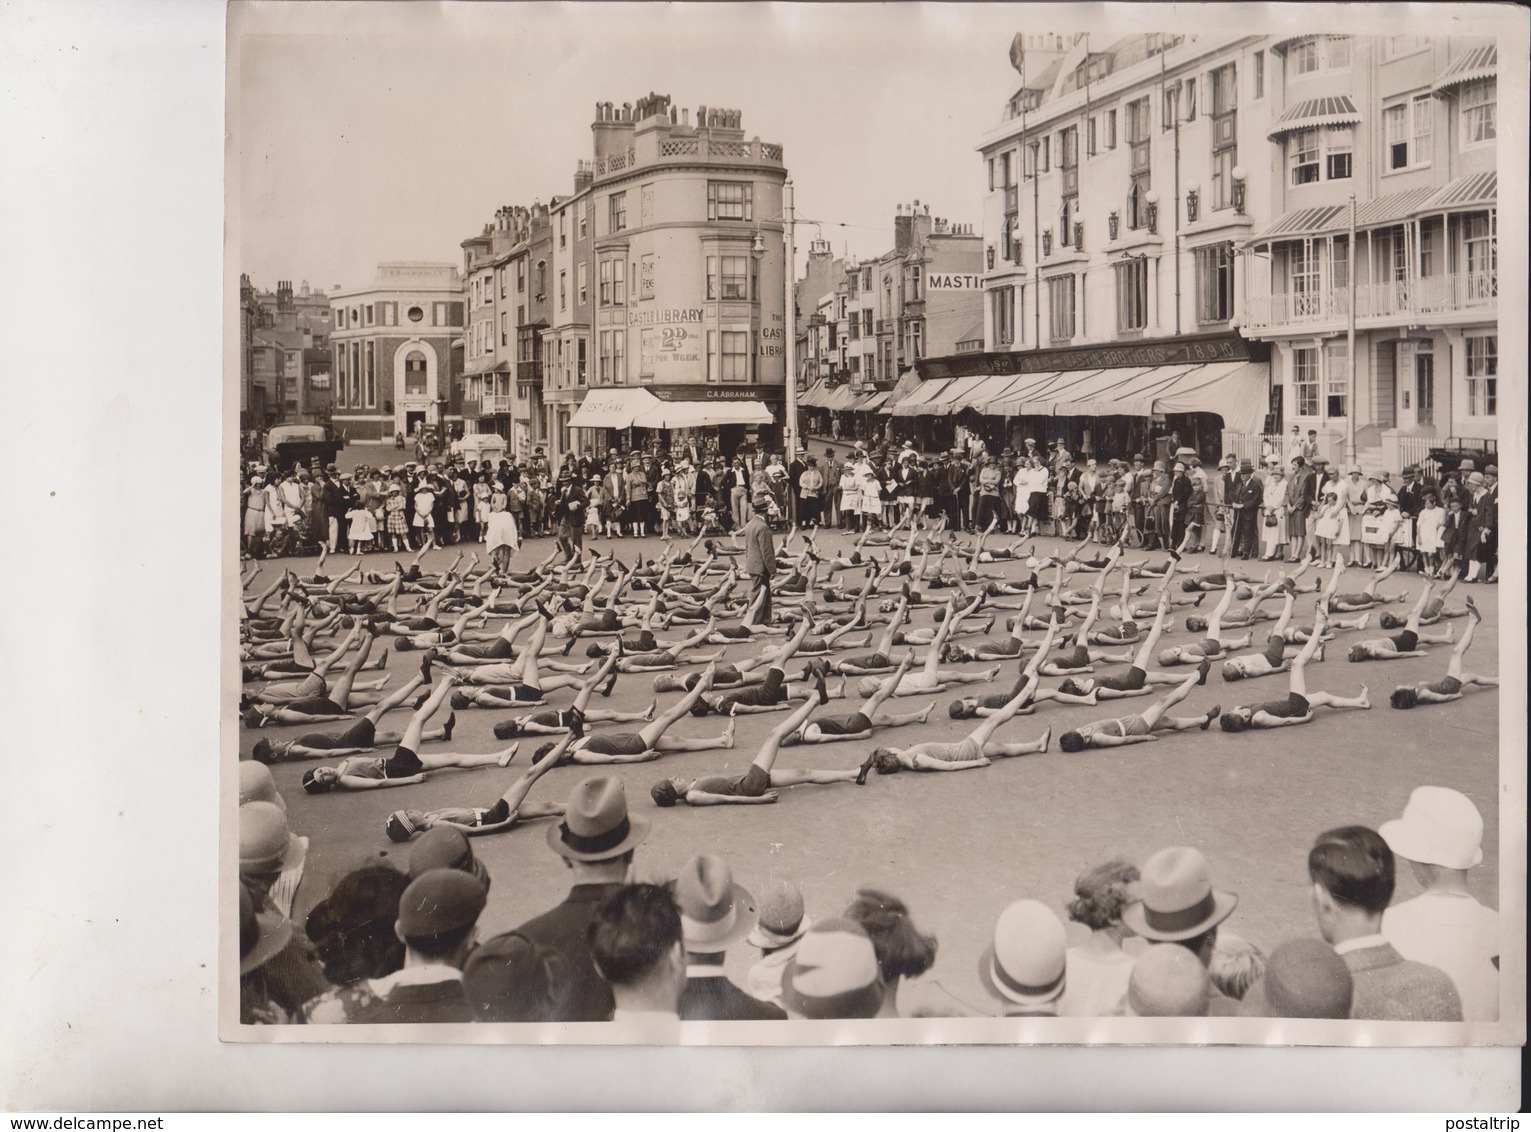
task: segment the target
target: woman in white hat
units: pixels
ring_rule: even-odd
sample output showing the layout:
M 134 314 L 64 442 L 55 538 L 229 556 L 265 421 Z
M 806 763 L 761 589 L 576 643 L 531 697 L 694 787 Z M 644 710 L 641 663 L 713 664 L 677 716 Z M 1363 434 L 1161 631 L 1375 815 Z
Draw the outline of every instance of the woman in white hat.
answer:
M 986 990 L 1004 1005 L 1003 1017 L 1053 1017 L 1059 1015 L 1059 999 L 1065 993 L 1067 968 L 1065 929 L 1055 913 L 1040 901 L 1026 899 L 1010 904 L 998 918 L 991 943 L 980 957 L 978 968 L 979 977 Z

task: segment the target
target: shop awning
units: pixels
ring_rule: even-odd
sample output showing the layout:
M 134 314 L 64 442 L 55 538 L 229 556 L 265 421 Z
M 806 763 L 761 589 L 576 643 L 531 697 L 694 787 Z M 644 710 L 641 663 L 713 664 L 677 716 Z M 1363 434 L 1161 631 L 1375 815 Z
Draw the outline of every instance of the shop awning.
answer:
M 1360 115 L 1353 101 L 1346 95 L 1335 95 L 1301 101 L 1295 104 L 1280 117 L 1268 132 L 1268 138 L 1275 139 L 1300 130 L 1318 127 L 1355 124 L 1360 121 Z
M 1454 179 L 1423 202 L 1415 211 L 1416 215 L 1489 207 L 1497 205 L 1497 171 L 1488 171 Z
M 891 414 L 902 399 L 908 396 L 921 386 L 921 379 L 915 369 L 909 368 L 902 373 L 890 392 L 888 399 L 879 407 L 879 412 L 885 414 Z
M 1465 84 L 1497 76 L 1497 44 L 1476 47 L 1453 62 L 1431 88 L 1433 93 L 1438 95 Z
M 847 384 L 842 384 L 829 393 L 823 407 L 833 411 L 845 411 L 851 409 L 858 399 L 858 394 Z
M 826 382 L 822 379 L 815 382 L 797 398 L 798 407 L 815 408 L 824 407 L 827 390 Z
M 1248 361 L 1132 368 L 1119 368 L 1030 375 L 980 409 L 992 415 L 1113 416 L 1149 417 L 1154 414 L 1203 412 L 1221 415 L 1226 429 L 1239 432 L 1258 432 L 1268 404 L 1269 363 Z
M 928 403 L 950 384 L 953 379 L 935 379 L 922 383 L 895 404 L 891 414 L 898 417 L 909 417 L 921 415 L 930 415 L 937 411 L 926 407 Z
M 865 412 L 872 412 L 881 408 L 887 401 L 891 394 L 887 391 L 873 393 L 864 397 L 852 406 L 852 411 Z
M 981 375 L 979 382 L 961 393 L 953 402 L 953 410 L 974 409 L 987 415 L 991 412 L 990 407 L 1001 398 L 1024 385 L 1033 384 L 1040 379 L 1055 376 L 1053 372 L 1041 373 L 998 375 Z
M 776 418 L 764 403 L 757 401 L 661 401 L 650 396 L 653 405 L 637 415 L 632 422 L 635 426 L 647 428 L 688 428 L 735 424 L 748 425 L 771 424 Z
M 648 390 L 639 388 L 624 389 L 592 389 L 587 392 L 579 408 L 568 423 L 570 428 L 608 428 L 625 429 L 633 426 L 636 416 L 661 403 Z
M 921 407 L 920 415 L 945 415 L 955 412 L 965 396 L 991 379 L 990 375 L 972 375 L 950 380 L 944 389 L 934 398 Z

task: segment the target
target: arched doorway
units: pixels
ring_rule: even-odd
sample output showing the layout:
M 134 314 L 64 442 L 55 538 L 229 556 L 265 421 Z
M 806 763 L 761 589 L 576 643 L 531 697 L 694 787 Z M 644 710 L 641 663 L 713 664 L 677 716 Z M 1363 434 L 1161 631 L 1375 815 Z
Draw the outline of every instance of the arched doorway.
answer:
M 412 350 L 405 356 L 404 369 L 404 391 L 407 396 L 423 396 L 427 394 L 427 359 L 422 351 Z

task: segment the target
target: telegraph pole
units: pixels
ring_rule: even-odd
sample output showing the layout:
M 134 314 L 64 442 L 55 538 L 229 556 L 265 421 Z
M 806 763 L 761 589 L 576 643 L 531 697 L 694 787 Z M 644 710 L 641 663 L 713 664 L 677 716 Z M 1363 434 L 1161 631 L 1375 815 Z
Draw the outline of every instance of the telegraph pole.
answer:
M 1357 458 L 1356 437 L 1356 366 L 1355 343 L 1356 317 L 1356 277 L 1358 262 L 1356 251 L 1356 199 L 1353 192 L 1349 197 L 1348 290 L 1349 294 L 1347 330 L 1348 378 L 1347 403 L 1347 422 L 1345 460 L 1347 467 L 1354 466 Z
M 783 431 L 783 444 L 786 464 L 790 465 L 796 455 L 798 446 L 798 420 L 797 399 L 795 286 L 794 185 L 789 176 L 784 185 L 783 210 L 786 263 L 784 273 L 785 313 L 786 320 L 785 341 L 785 416 Z

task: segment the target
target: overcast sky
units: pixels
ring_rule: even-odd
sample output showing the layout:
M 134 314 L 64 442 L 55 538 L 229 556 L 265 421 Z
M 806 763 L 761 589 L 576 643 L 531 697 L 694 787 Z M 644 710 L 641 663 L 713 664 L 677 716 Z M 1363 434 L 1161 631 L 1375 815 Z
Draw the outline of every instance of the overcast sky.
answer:
M 241 207 L 235 257 L 262 288 L 286 278 L 324 287 L 365 283 L 379 260 L 412 259 L 460 262 L 460 241 L 478 232 L 501 204 L 525 204 L 570 192 L 575 161 L 591 156 L 590 126 L 596 101 L 629 102 L 654 90 L 693 112 L 704 105 L 741 110 L 745 135 L 784 145 L 800 216 L 818 220 L 835 249 L 875 256 L 891 246 L 894 206 L 918 198 L 940 216 L 978 225 L 983 172 L 974 145 L 1019 83 L 1007 50 L 1025 12 L 1016 6 L 421 5 L 305 5 L 231 9 L 231 198 Z M 799 228 L 800 248 L 818 232 Z

